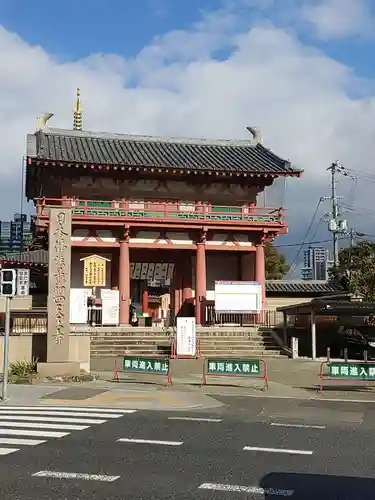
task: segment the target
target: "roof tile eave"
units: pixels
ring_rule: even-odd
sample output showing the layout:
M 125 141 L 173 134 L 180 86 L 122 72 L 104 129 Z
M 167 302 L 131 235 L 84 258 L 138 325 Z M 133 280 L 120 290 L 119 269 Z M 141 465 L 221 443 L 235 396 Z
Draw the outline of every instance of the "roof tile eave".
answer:
M 37 156 L 31 156 L 32 160 L 47 161 L 54 161 L 64 163 L 115 166 L 144 166 L 154 168 L 162 167 L 186 170 L 214 171 L 221 172 L 225 171 L 238 173 L 283 176 L 292 176 L 299 175 L 299 171 L 292 168 L 290 162 L 284 160 L 271 151 L 259 144 L 255 146 L 248 141 L 222 141 L 204 140 L 182 139 L 147 137 L 127 136 L 99 134 L 71 133 L 72 131 L 46 131 L 38 132 L 37 139 Z M 136 165 L 129 161 L 120 161 L 126 158 L 128 160 L 133 157 L 137 160 Z M 169 158 L 170 162 L 166 165 L 161 165 L 162 162 L 167 163 L 164 158 Z M 185 164 L 190 157 L 193 164 Z

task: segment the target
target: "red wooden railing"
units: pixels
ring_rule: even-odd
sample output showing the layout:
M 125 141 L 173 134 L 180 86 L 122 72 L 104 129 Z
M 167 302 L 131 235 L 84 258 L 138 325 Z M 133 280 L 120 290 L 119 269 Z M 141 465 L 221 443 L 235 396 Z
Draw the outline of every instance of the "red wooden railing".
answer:
M 239 205 L 216 205 L 198 202 L 192 203 L 173 201 L 164 202 L 156 201 L 114 200 L 86 200 L 71 198 L 37 198 L 36 203 L 37 218 L 48 218 L 48 208 L 59 206 L 72 209 L 73 218 L 115 218 L 124 217 L 131 218 L 180 219 L 210 221 L 223 221 L 264 222 L 279 225 L 283 223 L 283 208 L 268 207 L 262 208 L 247 204 Z

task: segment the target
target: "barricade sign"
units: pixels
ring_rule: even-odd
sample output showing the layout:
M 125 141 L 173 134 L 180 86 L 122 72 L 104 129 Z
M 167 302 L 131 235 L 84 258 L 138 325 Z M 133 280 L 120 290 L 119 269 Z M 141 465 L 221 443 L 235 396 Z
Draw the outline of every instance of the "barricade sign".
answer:
M 258 359 L 220 359 L 208 358 L 203 361 L 202 386 L 207 384 L 207 376 L 240 376 L 246 378 L 254 378 L 264 380 L 264 389 L 268 389 L 268 372 L 267 365 L 264 360 Z
M 367 362 L 335 362 L 323 361 L 320 366 L 319 375 L 320 383 L 318 388 L 318 392 L 323 391 L 324 381 L 328 380 L 342 382 L 348 381 L 357 382 L 368 382 L 375 381 L 375 363 Z
M 129 356 L 127 355 L 123 357 L 122 368 L 118 369 L 116 360 L 114 366 L 113 380 L 119 382 L 119 373 L 134 373 L 167 376 L 167 385 L 172 385 L 172 381 L 169 358 L 164 356 L 149 356 L 145 357 L 141 356 Z

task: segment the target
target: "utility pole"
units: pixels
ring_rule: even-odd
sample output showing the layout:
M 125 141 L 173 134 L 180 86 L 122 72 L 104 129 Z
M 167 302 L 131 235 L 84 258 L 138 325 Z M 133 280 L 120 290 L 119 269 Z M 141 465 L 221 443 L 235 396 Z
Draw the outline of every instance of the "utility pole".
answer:
M 332 215 L 333 221 L 337 222 L 338 215 L 339 211 L 337 196 L 336 191 L 336 170 L 339 165 L 337 161 L 330 166 L 331 172 L 331 195 L 332 211 Z M 338 265 L 338 256 L 339 252 L 338 245 L 338 238 L 339 234 L 337 230 L 337 224 L 335 224 L 335 230 L 332 231 L 333 243 L 333 250 L 334 266 L 337 267 Z
M 327 170 L 331 170 L 331 197 L 327 199 L 331 200 L 331 213 L 329 214 L 328 229 L 332 234 L 333 250 L 333 256 L 334 268 L 338 267 L 339 259 L 339 235 L 347 232 L 347 220 L 340 220 L 341 214 L 339 202 L 340 197 L 337 196 L 336 185 L 336 174 L 348 175 L 347 174 L 343 166 L 336 160 Z

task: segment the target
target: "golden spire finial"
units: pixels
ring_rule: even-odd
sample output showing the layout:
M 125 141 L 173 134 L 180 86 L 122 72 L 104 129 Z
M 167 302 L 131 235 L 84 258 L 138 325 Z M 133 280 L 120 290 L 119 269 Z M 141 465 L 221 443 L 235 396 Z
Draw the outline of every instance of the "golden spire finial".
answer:
M 76 97 L 74 114 L 73 123 L 73 130 L 82 130 L 83 121 L 82 116 L 82 108 L 80 96 L 80 90 L 81 89 L 77 88 L 76 93 Z

